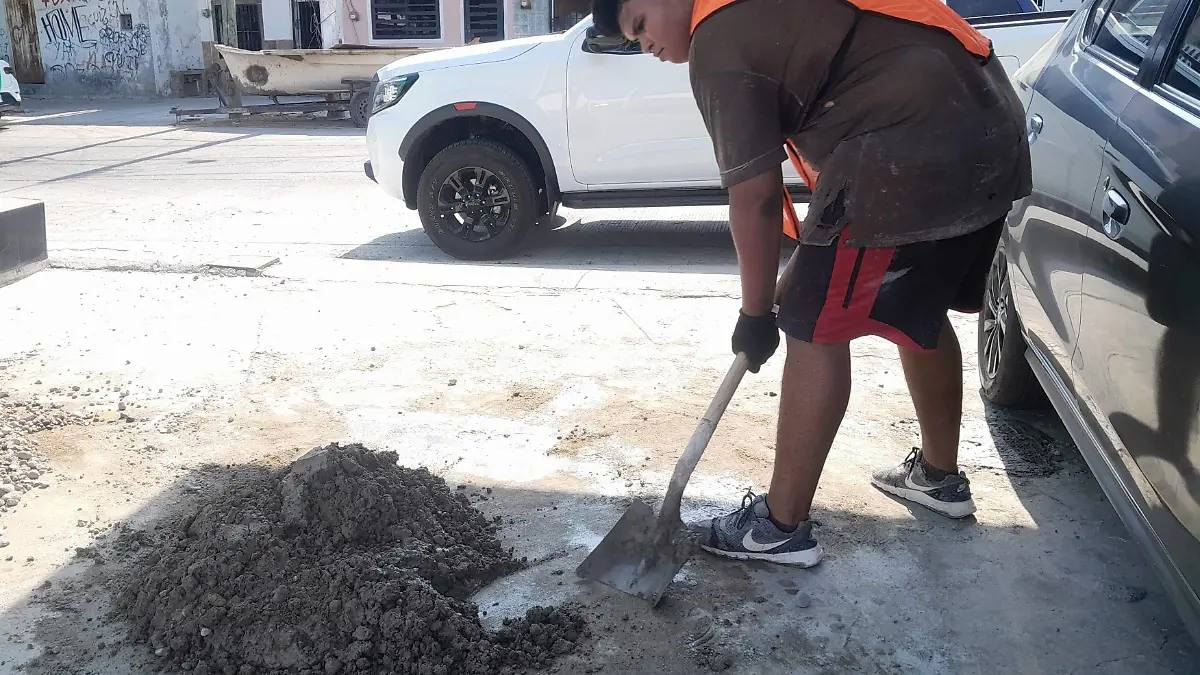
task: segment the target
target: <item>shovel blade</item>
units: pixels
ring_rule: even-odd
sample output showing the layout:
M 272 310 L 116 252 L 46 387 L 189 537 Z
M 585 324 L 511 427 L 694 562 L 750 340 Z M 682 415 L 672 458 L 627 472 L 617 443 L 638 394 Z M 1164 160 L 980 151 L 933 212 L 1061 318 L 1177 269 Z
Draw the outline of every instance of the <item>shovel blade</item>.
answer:
M 680 520 L 661 522 L 658 516 L 646 503 L 639 500 L 634 502 L 600 543 L 577 568 L 576 573 L 581 578 L 594 580 L 631 595 L 645 599 L 653 605 L 657 604 L 680 569 L 697 549 L 696 537 L 687 530 Z

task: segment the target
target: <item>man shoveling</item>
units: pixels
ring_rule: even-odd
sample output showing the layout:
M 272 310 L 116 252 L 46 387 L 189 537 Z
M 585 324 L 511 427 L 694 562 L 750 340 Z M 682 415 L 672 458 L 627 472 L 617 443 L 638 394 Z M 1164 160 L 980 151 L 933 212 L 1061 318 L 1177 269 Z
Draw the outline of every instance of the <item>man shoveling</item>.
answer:
M 946 311 L 979 311 L 985 279 L 1010 205 L 1030 192 L 1030 170 L 1022 107 L 988 41 L 938 0 L 594 0 L 594 20 L 600 33 L 639 40 L 643 50 L 666 62 L 689 63 L 693 92 L 712 139 L 723 185 L 729 188 L 730 221 L 741 274 L 742 306 L 732 337 L 733 352 L 747 354 L 753 373 L 773 355 L 782 329 L 786 343 L 775 462 L 769 495 L 746 495 L 739 510 L 713 521 L 702 547 L 717 555 L 806 566 L 818 564 L 823 553 L 812 535 L 808 514 L 823 466 L 847 407 L 851 383 L 850 340 L 870 334 L 895 342 L 920 424 L 922 445 L 898 466 L 877 472 L 871 479 L 878 488 L 956 519 L 975 512 L 968 480 L 957 466 L 963 380 L 960 347 Z M 808 216 L 799 228 L 784 195 L 781 164 L 789 155 L 814 189 Z M 801 244 L 775 290 L 782 233 L 789 223 Z

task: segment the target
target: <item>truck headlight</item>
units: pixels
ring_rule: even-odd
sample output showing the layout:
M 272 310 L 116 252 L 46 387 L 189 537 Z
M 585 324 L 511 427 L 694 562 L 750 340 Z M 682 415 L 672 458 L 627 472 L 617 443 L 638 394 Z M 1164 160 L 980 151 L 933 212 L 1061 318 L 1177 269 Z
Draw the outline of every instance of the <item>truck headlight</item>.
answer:
M 418 74 L 408 74 L 386 79 L 376 85 L 373 101 L 372 114 L 377 113 L 395 104 L 402 98 L 418 79 Z

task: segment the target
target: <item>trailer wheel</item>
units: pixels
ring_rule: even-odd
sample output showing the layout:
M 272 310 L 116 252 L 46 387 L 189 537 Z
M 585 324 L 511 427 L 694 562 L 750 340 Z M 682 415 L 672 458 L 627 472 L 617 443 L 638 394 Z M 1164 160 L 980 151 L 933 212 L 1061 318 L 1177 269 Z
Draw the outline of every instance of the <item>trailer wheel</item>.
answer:
M 469 139 L 451 145 L 436 155 L 423 170 L 420 180 L 417 207 L 424 229 L 437 246 L 453 257 L 466 260 L 492 260 L 504 258 L 516 251 L 536 220 L 536 187 L 528 168 L 519 156 L 507 147 L 491 140 Z
M 349 107 L 350 116 L 356 127 L 362 128 L 366 128 L 371 112 L 373 87 L 365 87 L 354 92 L 350 100 Z

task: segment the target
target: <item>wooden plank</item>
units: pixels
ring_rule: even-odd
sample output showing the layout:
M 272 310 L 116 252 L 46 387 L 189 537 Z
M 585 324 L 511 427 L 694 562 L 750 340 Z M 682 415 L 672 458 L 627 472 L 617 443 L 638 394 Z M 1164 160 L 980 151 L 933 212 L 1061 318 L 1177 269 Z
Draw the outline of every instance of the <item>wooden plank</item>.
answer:
M 32 0 L 4 0 L 8 21 L 14 71 L 19 82 L 29 84 L 44 84 L 44 72 L 40 54 L 38 26 Z

